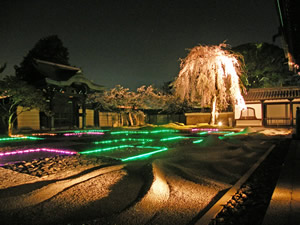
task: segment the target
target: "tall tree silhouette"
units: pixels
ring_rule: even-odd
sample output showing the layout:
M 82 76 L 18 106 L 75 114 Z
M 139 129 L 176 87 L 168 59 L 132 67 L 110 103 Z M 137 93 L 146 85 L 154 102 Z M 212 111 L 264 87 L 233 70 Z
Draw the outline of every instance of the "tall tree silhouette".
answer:
M 53 35 L 40 39 L 35 45 L 28 53 L 20 64 L 20 66 L 15 66 L 16 76 L 20 79 L 36 86 L 41 84 L 44 80 L 43 75 L 37 71 L 34 65 L 34 59 L 38 59 L 60 64 L 69 65 L 69 53 L 67 48 L 63 46 L 62 42 L 57 35 Z

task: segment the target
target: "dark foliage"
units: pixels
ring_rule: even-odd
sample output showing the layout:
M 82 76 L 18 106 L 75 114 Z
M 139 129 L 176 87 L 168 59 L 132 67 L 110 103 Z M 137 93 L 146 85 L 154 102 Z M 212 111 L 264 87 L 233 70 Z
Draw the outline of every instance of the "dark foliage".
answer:
M 24 58 L 19 67 L 15 65 L 16 75 L 20 80 L 26 81 L 30 84 L 37 86 L 42 84 L 44 80 L 43 75 L 37 71 L 34 65 L 35 64 L 34 60 L 36 59 L 43 60 L 51 62 L 60 64 L 69 65 L 69 53 L 67 48 L 63 46 L 62 41 L 56 35 L 53 35 L 40 39 Z
M 255 88 L 278 87 L 283 86 L 296 85 L 300 80 L 293 73 L 289 71 L 287 59 L 285 57 L 283 49 L 279 48 L 278 46 L 266 43 L 248 43 L 232 48 L 233 51 L 240 54 L 244 57 L 245 67 L 245 74 L 244 74 L 247 79 L 244 83 L 247 88 Z

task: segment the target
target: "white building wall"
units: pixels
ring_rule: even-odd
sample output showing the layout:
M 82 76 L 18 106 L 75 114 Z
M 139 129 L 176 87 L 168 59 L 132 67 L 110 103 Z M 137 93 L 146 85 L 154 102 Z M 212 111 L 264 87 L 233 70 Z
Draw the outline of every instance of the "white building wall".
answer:
M 262 119 L 262 114 L 261 103 L 246 103 L 246 107 L 249 108 L 253 108 L 255 111 L 255 115 L 257 119 Z M 235 109 L 235 119 L 240 119 L 241 114 L 241 110 L 239 110 L 236 106 Z

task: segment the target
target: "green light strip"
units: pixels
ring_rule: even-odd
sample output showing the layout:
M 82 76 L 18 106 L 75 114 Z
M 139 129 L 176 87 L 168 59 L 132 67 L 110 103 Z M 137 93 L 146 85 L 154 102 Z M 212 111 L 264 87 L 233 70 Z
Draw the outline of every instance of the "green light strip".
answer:
M 9 141 L 25 140 L 23 139 L 27 140 L 25 139 L 32 140 L 42 140 L 45 138 L 33 137 L 28 136 L 24 136 L 22 137 L 18 137 L 4 138 L 0 138 L 0 142 Z
M 135 146 L 138 148 L 145 148 L 158 149 L 164 148 L 164 147 L 150 146 Z
M 184 139 L 185 137 L 180 136 L 177 136 L 173 137 L 160 139 L 160 141 L 165 142 L 163 141 L 168 141 L 180 139 Z
M 133 141 L 144 142 L 142 143 L 148 142 L 152 142 L 153 140 L 154 139 L 150 139 L 134 138 L 123 138 L 121 139 L 107 140 L 94 142 L 94 144 L 105 144 L 116 143 L 120 142 Z
M 235 132 L 229 131 L 212 131 L 209 133 L 216 134 L 226 134 L 233 133 Z
M 108 151 L 112 150 L 125 148 L 134 147 L 133 145 L 119 145 L 121 146 L 117 146 L 105 148 L 100 149 L 90 150 L 79 152 L 81 154 L 89 154 L 101 152 Z
M 200 139 L 198 140 L 192 142 L 194 143 L 199 143 L 203 142 L 204 139 Z
M 122 162 L 127 161 L 135 160 L 138 159 L 142 158 L 146 158 L 154 154 L 156 154 L 160 152 L 166 151 L 169 149 L 165 147 L 165 148 L 160 149 L 152 152 L 142 154 L 130 157 L 121 159 Z
M 233 136 L 238 135 L 243 133 L 237 132 L 239 133 L 232 132 L 224 135 L 225 136 Z
M 282 15 L 281 8 L 279 0 L 277 0 L 278 9 L 280 18 L 280 21 L 283 28 L 284 26 Z
M 157 130 L 151 131 L 149 132 L 153 134 L 156 133 L 171 133 L 180 132 L 177 130 L 171 130 L 166 129 L 162 130 Z
M 200 135 L 204 135 L 209 133 L 206 131 L 204 132 L 197 133 Z

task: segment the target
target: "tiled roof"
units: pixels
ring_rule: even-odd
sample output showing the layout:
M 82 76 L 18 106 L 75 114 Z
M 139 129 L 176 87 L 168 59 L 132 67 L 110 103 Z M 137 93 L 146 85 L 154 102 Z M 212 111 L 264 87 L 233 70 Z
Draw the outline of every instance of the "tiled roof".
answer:
M 300 87 L 279 87 L 277 88 L 262 88 L 250 89 L 244 96 L 245 101 L 262 100 L 270 100 L 285 99 L 289 99 L 300 98 Z
M 80 68 L 70 66 L 66 65 L 59 64 L 46 61 L 37 59 L 34 60 L 34 65 L 37 70 L 44 76 L 47 78 L 48 78 L 59 81 L 64 81 L 69 79 L 76 74 L 76 73 L 81 72 Z

